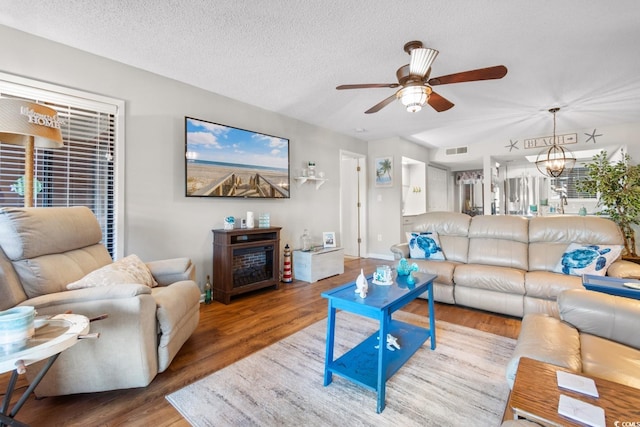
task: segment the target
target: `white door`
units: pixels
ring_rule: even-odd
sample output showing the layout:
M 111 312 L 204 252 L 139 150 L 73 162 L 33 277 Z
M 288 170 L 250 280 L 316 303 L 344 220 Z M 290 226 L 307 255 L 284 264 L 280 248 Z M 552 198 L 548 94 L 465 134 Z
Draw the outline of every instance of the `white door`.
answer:
M 366 224 L 365 220 L 366 206 L 366 156 L 359 154 L 341 151 L 341 179 L 340 183 L 341 191 L 341 245 L 344 249 L 345 256 L 362 257 L 365 255 L 366 245 Z

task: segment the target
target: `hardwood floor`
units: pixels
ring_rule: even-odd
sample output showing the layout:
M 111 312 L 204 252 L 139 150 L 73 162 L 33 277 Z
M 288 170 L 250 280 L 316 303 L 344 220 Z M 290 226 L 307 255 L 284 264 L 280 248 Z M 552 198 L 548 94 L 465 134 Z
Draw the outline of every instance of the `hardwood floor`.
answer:
M 189 425 L 165 399 L 166 395 L 187 385 L 301 329 L 327 317 L 327 301 L 320 296 L 321 292 L 355 279 L 362 267 L 366 273 L 371 273 L 380 260 L 370 259 L 350 259 L 345 262 L 345 273 L 312 284 L 297 281 L 281 285 L 279 290 L 267 289 L 237 297 L 228 306 L 214 301 L 211 305 L 201 305 L 201 316 L 198 328 L 186 343 L 171 364 L 168 370 L 158 375 L 149 386 L 143 388 L 79 395 L 52 397 L 36 400 L 31 396 L 16 418 L 33 426 L 149 426 L 185 426 Z M 444 304 L 436 304 L 436 319 L 458 324 L 516 339 L 520 329 L 520 319 Z M 402 310 L 420 314 L 427 313 L 427 302 L 419 298 Z M 9 380 L 9 374 L 0 375 L 0 390 L 4 391 Z M 22 377 L 19 381 L 20 393 L 27 385 Z M 19 398 L 14 395 L 13 402 Z

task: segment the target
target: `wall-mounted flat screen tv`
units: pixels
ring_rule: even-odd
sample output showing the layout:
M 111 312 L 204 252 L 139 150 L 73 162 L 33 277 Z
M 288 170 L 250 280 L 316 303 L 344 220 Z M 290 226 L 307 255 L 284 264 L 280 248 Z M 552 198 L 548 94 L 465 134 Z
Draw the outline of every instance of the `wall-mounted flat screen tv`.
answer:
M 185 117 L 185 167 L 186 197 L 277 198 L 289 198 L 290 173 L 289 160 L 289 139 L 233 127 L 193 118 Z

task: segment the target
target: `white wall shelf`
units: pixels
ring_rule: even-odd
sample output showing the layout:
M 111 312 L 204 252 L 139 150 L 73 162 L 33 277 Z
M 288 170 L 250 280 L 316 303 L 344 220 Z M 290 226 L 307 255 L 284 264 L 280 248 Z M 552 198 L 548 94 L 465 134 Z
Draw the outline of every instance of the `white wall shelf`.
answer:
M 310 177 L 296 177 L 294 178 L 298 186 L 298 187 L 307 182 L 311 183 L 315 182 L 316 191 L 319 188 L 328 180 L 324 178 Z

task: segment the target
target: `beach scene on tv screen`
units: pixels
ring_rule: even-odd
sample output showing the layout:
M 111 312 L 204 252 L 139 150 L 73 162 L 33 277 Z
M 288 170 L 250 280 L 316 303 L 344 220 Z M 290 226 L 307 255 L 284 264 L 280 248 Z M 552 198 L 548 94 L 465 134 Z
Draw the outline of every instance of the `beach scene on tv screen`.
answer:
M 186 117 L 186 196 L 216 197 L 289 198 L 289 143 L 288 139 L 268 135 Z

